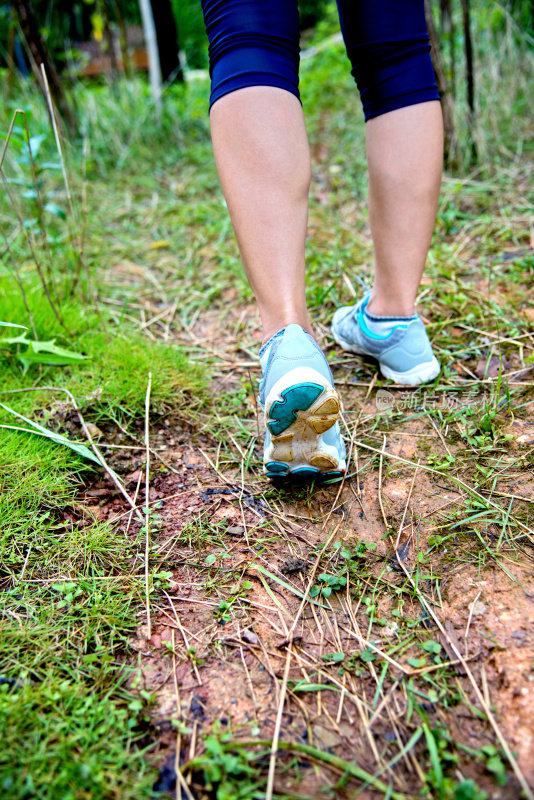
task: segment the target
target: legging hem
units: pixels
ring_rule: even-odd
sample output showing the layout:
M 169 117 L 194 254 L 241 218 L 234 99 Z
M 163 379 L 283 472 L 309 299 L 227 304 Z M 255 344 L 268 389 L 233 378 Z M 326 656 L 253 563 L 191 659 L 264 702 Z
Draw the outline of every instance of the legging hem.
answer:
M 209 110 L 211 110 L 216 101 L 222 97 L 244 88 L 248 88 L 258 86 L 268 86 L 285 90 L 292 94 L 301 102 L 300 94 L 298 89 L 290 83 L 278 78 L 277 76 L 269 77 L 240 76 L 240 80 L 238 85 L 232 85 L 228 86 L 218 85 L 217 91 L 213 92 L 210 98 Z
M 392 98 L 386 103 L 382 102 L 379 107 L 367 109 L 364 106 L 364 112 L 365 122 L 368 122 L 369 120 L 398 109 L 436 100 L 440 101 L 440 95 L 438 89 L 429 89 L 427 90 L 421 90 L 416 94 L 412 93 Z

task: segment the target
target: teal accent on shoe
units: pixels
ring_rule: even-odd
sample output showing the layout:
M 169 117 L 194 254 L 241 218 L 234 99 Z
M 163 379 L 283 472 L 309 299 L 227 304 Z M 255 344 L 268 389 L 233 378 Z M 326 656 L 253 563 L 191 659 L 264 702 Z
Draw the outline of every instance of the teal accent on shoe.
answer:
M 266 424 L 272 435 L 277 436 L 292 425 L 297 419 L 297 410 L 307 410 L 324 390 L 324 387 L 318 384 L 310 383 L 302 383 L 290 387 L 282 392 L 283 401 L 275 401 L 272 405 L 269 414 L 271 421 Z
M 395 330 L 403 329 L 407 329 L 407 323 L 400 323 L 394 326 L 388 334 L 382 335 L 377 334 L 370 330 L 366 322 L 364 312 L 369 298 L 366 298 L 357 309 L 357 317 L 360 328 L 366 336 L 372 339 L 384 341 L 390 337 Z
M 262 350 L 261 364 L 263 375 L 260 385 L 259 398 L 266 415 L 266 425 L 264 445 L 264 471 L 274 481 L 287 482 L 320 478 L 321 472 L 344 471 L 346 466 L 346 452 L 339 426 L 340 400 L 333 386 L 333 379 L 324 355 L 313 337 L 297 324 L 292 324 L 279 331 Z
M 319 470 L 309 467 L 302 467 L 291 471 L 288 476 L 292 478 L 305 479 L 309 479 L 316 478 L 320 474 Z
M 268 462 L 265 466 L 269 473 L 274 473 L 278 474 L 287 472 L 288 468 L 288 465 L 282 462 Z
M 280 462 L 270 462 L 266 465 L 266 477 L 273 479 L 288 481 L 295 480 L 299 481 L 312 480 L 316 480 L 322 483 L 334 482 L 340 480 L 344 477 L 344 473 L 339 471 L 334 471 L 323 473 L 316 469 L 311 467 L 301 467 L 290 471 L 287 465 L 284 465 Z

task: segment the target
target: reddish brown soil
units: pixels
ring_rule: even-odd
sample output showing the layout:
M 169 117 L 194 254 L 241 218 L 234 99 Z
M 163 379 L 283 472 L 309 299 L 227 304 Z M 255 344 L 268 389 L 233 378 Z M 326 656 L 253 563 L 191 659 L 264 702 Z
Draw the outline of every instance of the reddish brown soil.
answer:
M 133 645 L 140 657 L 141 687 L 154 695 L 150 711 L 161 763 L 178 749 L 182 763 L 203 752 L 203 737 L 214 730 L 231 732 L 236 739 L 273 738 L 288 650 L 288 635 L 322 547 L 329 538 L 354 548 L 359 544 L 376 545 L 360 554 L 361 571 L 352 569 L 347 587 L 302 609 L 295 629 L 280 734 L 282 740 L 308 744 L 353 762 L 409 797 L 416 797 L 430 766 L 423 736 L 393 769 L 386 766 L 422 722 L 413 711 L 413 697 L 429 696 L 428 677 L 436 677 L 440 700 L 422 702 L 431 729 L 448 729 L 451 753 L 455 740 L 473 751 L 498 742 L 454 648 L 458 648 L 528 782 L 534 786 L 534 584 L 532 572 L 532 535 L 526 535 L 515 547 L 506 538 L 496 550 L 501 530 L 493 523 L 473 523 L 434 549 L 429 539 L 455 510 L 460 521 L 469 496 L 460 485 L 424 470 L 430 453 L 439 459 L 463 452 L 455 430 L 439 433 L 428 417 L 415 415 L 408 392 L 391 390 L 397 404 L 404 404 L 404 415 L 392 425 L 377 413 L 372 366 L 367 380 L 353 381 L 351 359 L 336 352 L 333 360 L 344 397 L 348 429 L 355 434 L 352 466 L 345 484 L 294 492 L 272 488 L 259 473 L 260 443 L 256 442 L 250 471 L 241 471 L 239 452 L 219 448 L 209 433 L 168 437 L 173 423 L 153 432 L 153 442 L 169 467 L 152 475 L 149 497 L 161 519 L 152 535 L 155 562 L 172 571 L 172 579 L 152 604 L 151 635 L 143 618 Z M 251 357 L 260 337 L 251 325 L 252 307 L 226 314 L 227 341 L 213 337 L 221 323 L 213 311 L 195 327 L 199 348 L 217 340 L 214 395 L 258 376 Z M 290 756 L 279 752 L 276 789 L 308 797 L 330 797 L 340 772 L 300 755 L 299 769 L 283 770 Z M 511 420 L 509 450 L 519 461 L 492 490 L 530 499 L 533 495 L 532 475 L 520 459 L 531 445 L 532 423 L 525 415 Z M 507 764 L 507 786 L 497 786 L 482 758 L 460 749 L 449 773 L 456 782 L 470 777 L 493 798 L 518 799 L 522 791 Z M 98 513 L 107 518 L 128 509 L 104 481 L 107 492 L 88 492 Z M 420 643 L 430 638 L 442 645 L 441 658 L 455 663 L 435 673 L 431 656 L 418 668 L 407 663 L 422 656 Z M 336 797 L 376 797 L 380 794 L 352 779 L 335 789 Z M 345 566 L 329 545 L 316 572 L 337 573 Z M 253 436 L 257 426 L 254 397 L 249 396 L 242 413 Z M 248 324 L 247 346 L 233 345 L 232 328 Z M 132 469 L 127 486 L 144 490 L 143 475 Z M 528 503 L 515 499 L 514 513 L 528 520 Z M 370 643 L 380 651 L 375 661 L 361 660 Z M 424 608 L 427 603 L 445 630 L 442 634 Z M 324 686 L 318 690 L 298 691 L 298 682 Z M 345 652 L 343 669 L 327 655 Z M 384 452 L 381 470 L 378 455 L 364 448 L 364 443 Z M 414 476 L 414 466 L 395 461 L 395 457 L 422 464 Z M 218 605 L 222 600 L 230 604 L 227 621 Z M 472 483 L 467 467 L 459 476 Z M 139 529 L 134 518 L 128 536 Z M 391 653 L 389 666 L 381 654 Z M 494 495 L 507 507 L 510 500 Z M 198 797 L 204 797 L 196 776 Z M 417 575 L 417 590 L 409 584 Z

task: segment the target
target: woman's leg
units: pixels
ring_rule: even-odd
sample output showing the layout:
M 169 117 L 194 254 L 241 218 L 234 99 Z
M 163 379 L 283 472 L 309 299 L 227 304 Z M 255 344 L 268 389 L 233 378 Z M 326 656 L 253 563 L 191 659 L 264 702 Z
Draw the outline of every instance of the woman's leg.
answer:
M 375 253 L 375 281 L 367 309 L 376 316 L 411 316 L 434 226 L 441 178 L 443 143 L 441 107 L 432 66 L 423 0 L 338 0 L 341 23 L 348 55 L 352 64 L 352 73 L 359 88 L 367 124 L 367 150 L 369 173 L 369 213 Z
M 310 326 L 305 299 L 305 273 L 304 258 L 310 173 L 310 156 L 298 89 L 299 35 L 297 0 L 201 0 L 210 46 L 209 50 L 212 85 L 210 118 L 215 158 L 223 190 L 231 217 L 246 273 L 258 303 L 265 341 L 284 326 L 296 322 L 309 331 Z
M 297 96 L 283 89 L 271 86 L 250 86 L 227 94 L 214 103 L 210 116 L 215 160 L 246 273 L 259 307 L 265 341 L 283 327 L 296 322 L 309 331 L 310 326 L 305 297 L 305 246 L 310 176 L 310 156 L 302 109 Z
M 367 308 L 370 313 L 380 316 L 410 316 L 414 314 L 414 305 L 432 236 L 439 195 L 442 169 L 443 137 L 442 113 L 439 101 L 431 101 L 397 109 L 369 120 L 367 124 L 367 153 L 369 173 L 369 214 L 375 254 L 375 278 L 372 293 Z
M 263 377 L 260 383 L 260 401 L 265 413 L 264 470 L 269 477 L 309 477 L 341 475 L 346 469 L 346 453 L 338 422 L 341 406 L 325 356 L 309 332 L 310 327 L 305 298 L 305 245 L 310 175 L 310 156 L 298 90 L 299 37 L 297 0 L 202 0 L 210 47 L 210 67 L 212 79 L 211 127 L 216 163 L 245 268 L 259 306 L 265 345 L 259 352 Z

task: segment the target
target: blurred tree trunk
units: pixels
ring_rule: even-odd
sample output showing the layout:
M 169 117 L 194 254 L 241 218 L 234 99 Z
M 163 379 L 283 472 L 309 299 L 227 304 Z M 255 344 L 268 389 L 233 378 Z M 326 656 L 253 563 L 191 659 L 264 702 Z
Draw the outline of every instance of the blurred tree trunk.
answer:
M 11 7 L 9 16 L 8 39 L 8 43 L 6 56 L 6 60 L 8 71 L 7 86 L 8 94 L 10 95 L 13 89 L 15 74 L 15 47 L 16 25 L 16 21 L 13 8 Z
M 446 32 L 448 36 L 449 50 L 449 61 L 450 89 L 452 96 L 455 97 L 456 91 L 456 72 L 455 49 L 455 29 L 454 18 L 452 8 L 452 0 L 440 0 L 441 22 L 441 28 L 442 34 Z
M 144 35 L 148 53 L 149 65 L 149 74 L 152 96 L 156 110 L 156 114 L 159 120 L 162 108 L 161 95 L 161 71 L 154 18 L 150 0 L 139 0 L 143 24 Z
M 444 152 L 445 164 L 449 164 L 454 154 L 456 142 L 453 107 L 453 97 L 449 89 L 438 39 L 432 13 L 431 0 L 425 0 L 425 11 L 427 26 L 430 38 L 431 46 L 431 54 L 437 83 L 441 98 L 444 126 Z
M 184 78 L 179 56 L 178 35 L 175 17 L 170 0 L 151 0 L 157 40 L 162 80 L 167 81 L 174 79 L 183 82 Z
M 77 121 L 76 116 L 67 98 L 59 76 L 40 33 L 38 24 L 32 6 L 31 0 L 14 0 L 14 6 L 17 12 L 21 28 L 31 55 L 31 66 L 45 100 L 47 100 L 46 91 L 41 72 L 41 63 L 45 70 L 52 98 L 64 123 L 67 127 L 71 136 L 77 135 Z
M 131 77 L 132 69 L 127 44 L 127 32 L 123 4 L 123 0 L 116 0 L 116 8 L 119 31 L 119 44 L 120 46 L 122 63 L 124 72 L 127 77 Z
M 477 157 L 477 151 L 474 133 L 475 121 L 475 93 L 474 70 L 472 40 L 471 33 L 470 4 L 469 0 L 461 0 L 463 21 L 465 54 L 466 76 L 467 99 L 468 111 L 468 124 L 472 142 L 472 154 L 475 161 Z
M 100 4 L 100 11 L 103 21 L 104 35 L 107 50 L 110 60 L 110 71 L 112 84 L 116 82 L 118 74 L 118 67 L 115 49 L 115 44 L 111 25 L 110 6 L 110 0 L 101 0 Z

